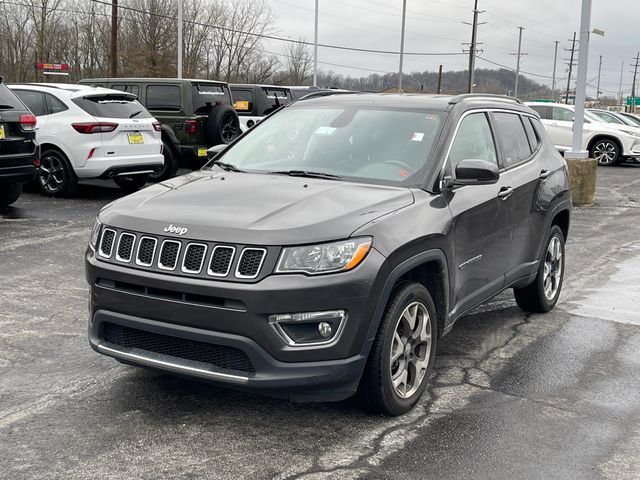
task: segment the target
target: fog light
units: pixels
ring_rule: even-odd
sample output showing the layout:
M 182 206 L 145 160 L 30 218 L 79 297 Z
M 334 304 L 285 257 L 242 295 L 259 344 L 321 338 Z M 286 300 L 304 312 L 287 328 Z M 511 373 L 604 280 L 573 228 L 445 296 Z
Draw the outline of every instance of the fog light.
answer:
M 318 331 L 320 335 L 324 338 L 331 336 L 332 332 L 332 328 L 330 324 L 326 322 L 320 322 L 318 325 Z
M 278 334 L 285 342 L 291 346 L 302 346 L 329 344 L 335 341 L 338 337 L 344 326 L 346 319 L 346 312 L 343 310 L 336 310 L 332 311 L 295 313 L 289 314 L 276 314 L 269 316 L 268 320 L 271 325 Z

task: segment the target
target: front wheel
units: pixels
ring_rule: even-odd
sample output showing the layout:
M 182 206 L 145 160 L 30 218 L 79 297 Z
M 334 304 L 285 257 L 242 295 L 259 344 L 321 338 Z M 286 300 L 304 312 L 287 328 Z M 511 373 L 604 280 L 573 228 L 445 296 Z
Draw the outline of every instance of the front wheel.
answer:
M 603 166 L 612 166 L 619 162 L 621 155 L 620 147 L 615 141 L 608 139 L 602 139 L 594 143 L 590 151 L 591 158 L 593 158 L 597 160 L 598 165 Z
M 131 176 L 124 175 L 118 176 L 114 178 L 114 182 L 126 193 L 132 193 L 144 187 L 149 179 L 149 174 L 140 174 L 138 175 L 129 175 Z
M 514 294 L 517 304 L 524 310 L 534 312 L 542 313 L 550 311 L 555 305 L 559 297 L 562 286 L 564 273 L 564 263 L 565 241 L 562 230 L 555 224 L 550 231 L 546 246 L 541 259 L 536 278 L 531 284 L 523 288 L 514 288 Z
M 19 183 L 13 183 L 11 184 L 0 184 L 0 208 L 4 208 L 14 203 L 18 198 L 22 191 L 23 184 Z
M 389 415 L 401 415 L 412 409 L 419 400 L 426 386 L 434 362 L 437 334 L 437 317 L 433 301 L 427 289 L 419 283 L 411 282 L 397 286 L 391 296 L 374 342 L 358 392 L 361 400 L 369 410 Z

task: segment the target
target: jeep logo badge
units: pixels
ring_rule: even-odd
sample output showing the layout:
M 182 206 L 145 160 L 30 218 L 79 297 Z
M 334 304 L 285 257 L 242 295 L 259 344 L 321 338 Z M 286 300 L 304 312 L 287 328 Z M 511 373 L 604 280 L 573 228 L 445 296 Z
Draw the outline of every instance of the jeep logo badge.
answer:
M 175 225 L 171 224 L 164 228 L 164 232 L 177 234 L 181 236 L 187 233 L 188 229 L 187 228 L 174 226 Z

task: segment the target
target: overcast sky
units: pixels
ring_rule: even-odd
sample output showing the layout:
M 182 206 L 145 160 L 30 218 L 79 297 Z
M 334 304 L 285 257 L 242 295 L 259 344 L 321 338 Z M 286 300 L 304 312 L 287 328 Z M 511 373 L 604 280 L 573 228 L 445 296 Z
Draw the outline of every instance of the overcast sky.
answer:
M 479 27 L 478 41 L 483 43 L 481 57 L 514 68 L 517 58 L 509 53 L 517 52 L 518 26 L 524 26 L 522 51 L 529 55 L 522 57 L 521 71 L 552 77 L 555 40 L 559 41 L 557 77 L 566 77 L 565 58 L 569 59 L 569 40 L 579 27 L 581 0 L 479 0 L 479 9 L 486 11 L 478 17 L 484 24 Z M 371 49 L 399 51 L 402 0 L 320 0 L 319 43 Z M 599 55 L 603 56 L 601 90 L 615 92 L 619 90 L 621 65 L 624 61 L 623 91 L 628 95 L 632 79 L 631 65 L 640 45 L 640 29 L 636 27 L 640 12 L 640 0 L 593 0 L 592 27 L 606 31 L 605 37 L 591 36 L 589 67 L 589 82 L 595 86 L 598 72 Z M 470 42 L 471 27 L 462 23 L 472 21 L 473 0 L 407 0 L 406 52 L 460 53 L 462 48 L 461 42 Z M 320 68 L 354 76 L 398 71 L 398 55 L 343 51 L 326 48 L 319 48 Z M 277 35 L 313 42 L 314 0 L 268 0 L 275 14 Z M 442 62 L 445 70 L 466 69 L 468 58 L 462 55 L 432 56 L 416 56 L 406 55 L 404 72 L 431 70 L 435 71 Z M 271 41 L 267 46 L 271 51 L 283 52 L 283 42 Z M 478 58 L 477 68 L 499 68 Z M 530 76 L 536 80 L 549 85 L 552 79 Z M 589 91 L 595 94 L 595 88 L 590 86 Z

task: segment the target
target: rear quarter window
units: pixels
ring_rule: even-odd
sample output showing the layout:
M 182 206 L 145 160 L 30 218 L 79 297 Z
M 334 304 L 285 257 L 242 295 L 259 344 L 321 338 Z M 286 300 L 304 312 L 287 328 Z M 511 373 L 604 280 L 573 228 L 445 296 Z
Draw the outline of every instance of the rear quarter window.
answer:
M 19 110 L 26 110 L 24 105 L 14 92 L 13 92 L 4 84 L 0 84 L 0 110 L 14 109 Z
M 31 111 L 34 115 L 38 116 L 42 116 L 47 114 L 44 94 L 40 92 L 28 90 L 14 90 L 14 92 Z M 3 104 L 4 102 L 2 98 L 0 98 L 0 104 Z M 24 108 L 21 104 L 19 108 Z
M 529 107 L 540 115 L 541 119 L 551 119 L 551 107 L 544 105 L 529 105 Z
M 136 100 L 132 101 L 130 96 L 122 96 L 115 94 L 109 95 L 84 97 L 71 99 L 73 102 L 86 112 L 95 117 L 106 118 L 150 118 L 152 117 L 146 109 Z
M 520 115 L 515 113 L 506 113 L 494 112 L 493 115 L 502 147 L 505 165 L 507 168 L 528 159 L 532 154 L 532 152 L 526 132 Z

